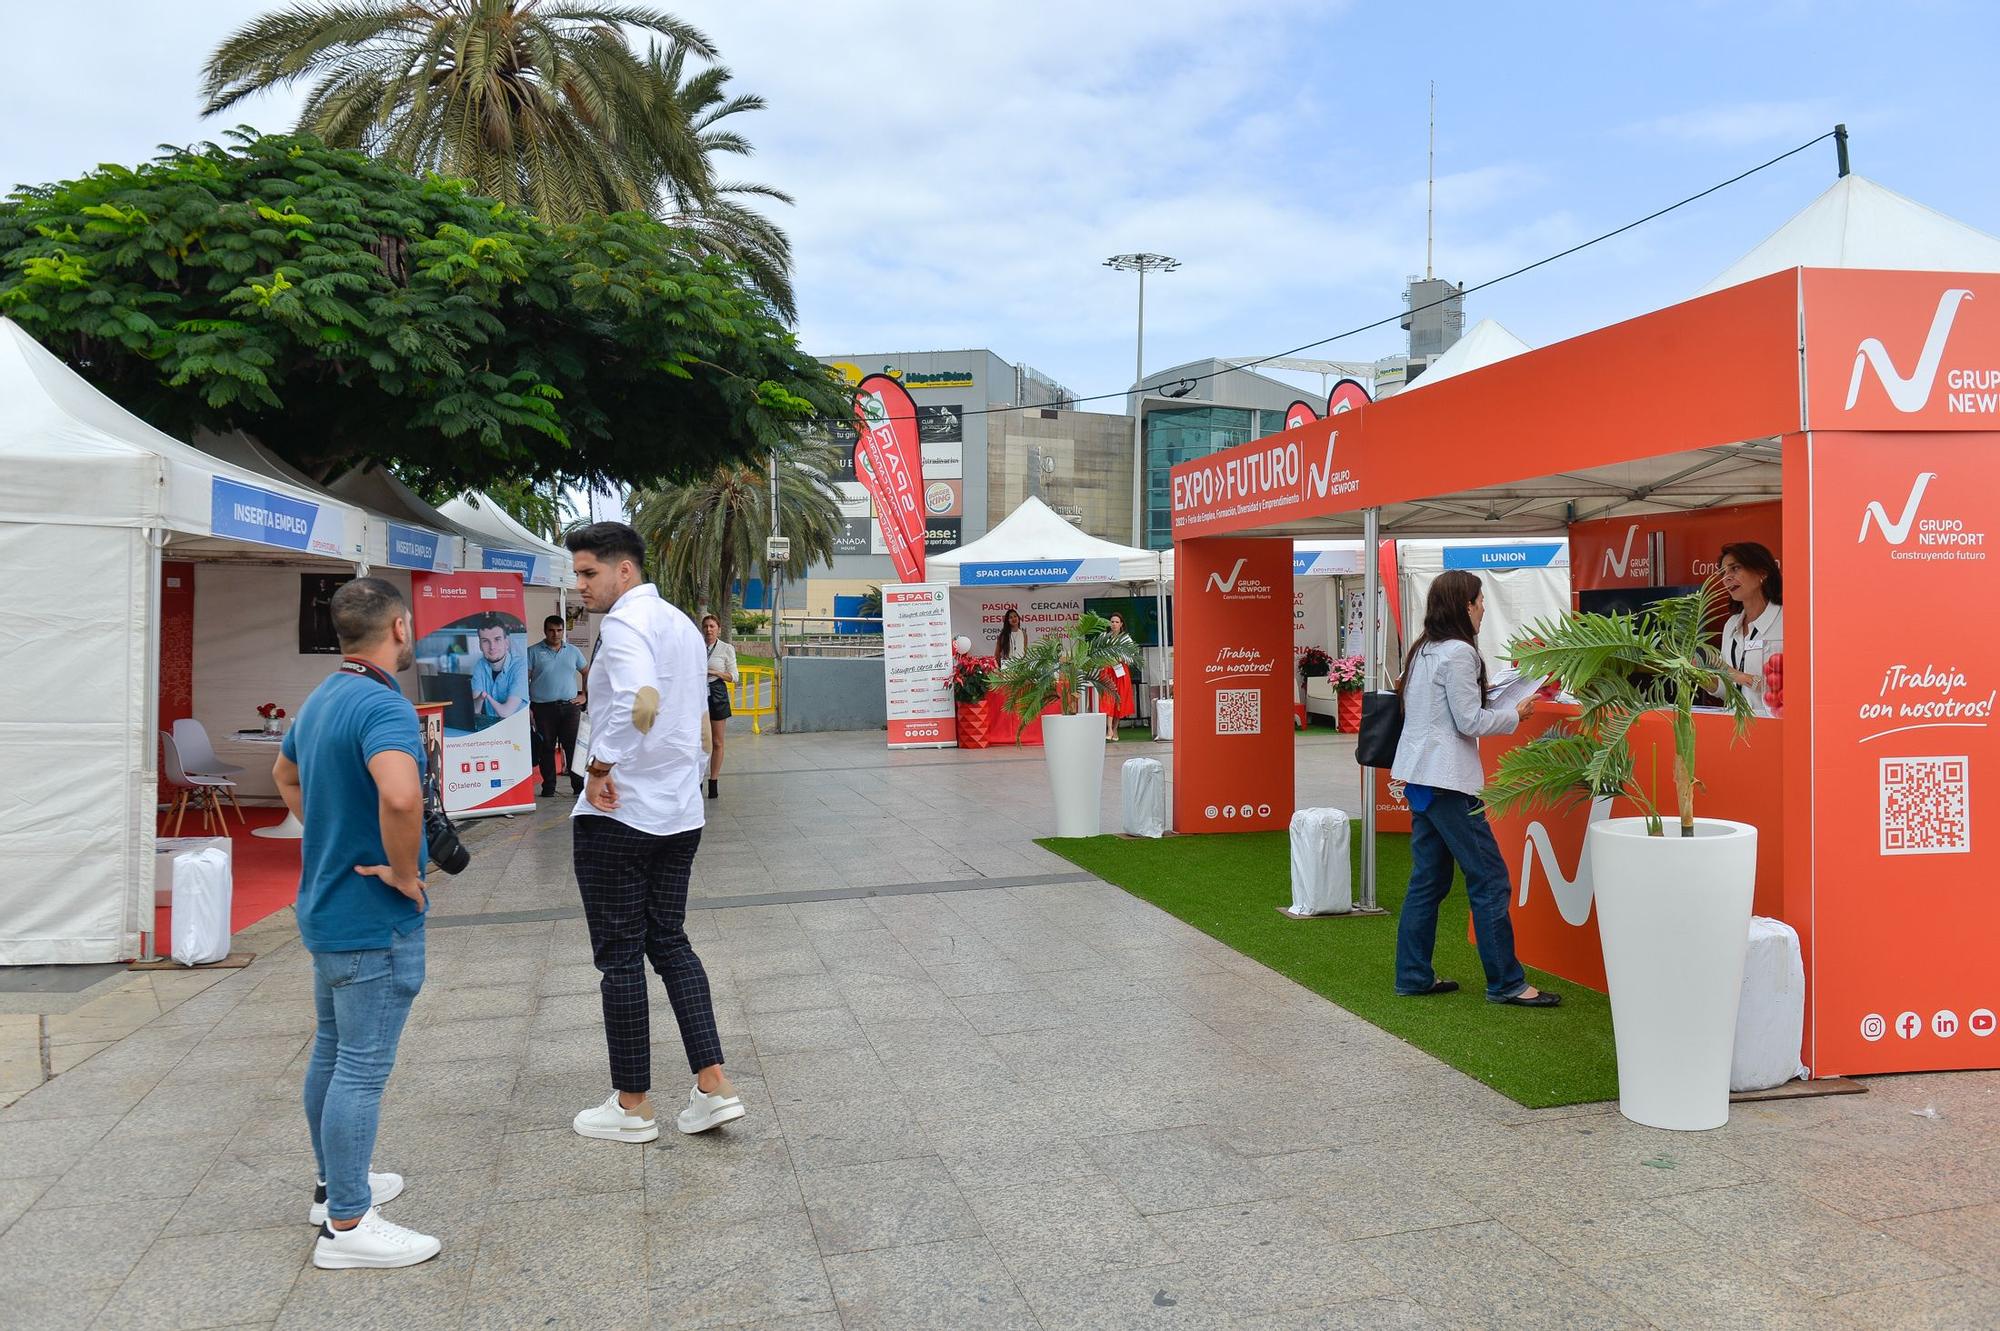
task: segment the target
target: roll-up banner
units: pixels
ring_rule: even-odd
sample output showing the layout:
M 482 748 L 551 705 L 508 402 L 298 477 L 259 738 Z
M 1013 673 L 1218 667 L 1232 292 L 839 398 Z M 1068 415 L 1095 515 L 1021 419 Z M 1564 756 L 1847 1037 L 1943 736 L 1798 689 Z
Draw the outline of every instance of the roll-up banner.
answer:
M 952 635 L 949 593 L 944 584 L 903 584 L 882 588 L 885 680 L 889 748 L 948 747 L 956 744 L 954 701 L 950 681 L 952 666 Z
M 443 762 L 439 785 L 447 814 L 477 816 L 533 810 L 535 775 L 531 759 L 526 652 L 528 640 L 522 581 L 518 574 L 502 572 L 416 573 L 411 574 L 419 702 L 443 704 Z
M 1174 827 L 1182 833 L 1285 829 L 1294 811 L 1295 780 L 1292 756 L 1293 661 L 1291 621 L 1283 610 L 1292 602 L 1291 541 L 1283 539 L 1224 538 L 1187 541 L 1177 545 L 1176 706 L 1173 770 Z
M 923 469 L 916 407 L 907 390 L 893 378 L 875 373 L 860 380 L 854 404 L 859 436 L 854 457 L 857 478 L 872 494 L 883 535 L 900 580 L 907 585 L 920 584 L 924 578 L 926 521 L 923 500 Z

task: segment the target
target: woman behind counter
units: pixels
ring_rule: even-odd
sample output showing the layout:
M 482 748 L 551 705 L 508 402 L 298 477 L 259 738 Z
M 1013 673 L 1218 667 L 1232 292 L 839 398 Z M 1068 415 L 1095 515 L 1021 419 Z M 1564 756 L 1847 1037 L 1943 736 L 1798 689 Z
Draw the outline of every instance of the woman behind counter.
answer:
M 1766 662 L 1783 651 L 1782 579 L 1778 564 L 1768 548 L 1758 542 L 1740 542 L 1722 546 L 1718 573 L 1730 598 L 1739 607 L 1725 623 L 1721 650 L 1730 675 L 1745 691 L 1757 716 L 1775 715 L 1767 701 Z
M 1411 877 L 1398 920 L 1395 989 L 1402 996 L 1454 993 L 1459 984 L 1435 976 L 1433 961 L 1439 906 L 1452 886 L 1454 863 L 1464 874 L 1488 1001 L 1528 1007 L 1555 1007 L 1561 997 L 1530 987 L 1515 951 L 1509 910 L 1510 878 L 1477 795 L 1485 783 L 1477 737 L 1512 733 L 1535 708 L 1532 697 L 1507 710 L 1486 707 L 1486 669 L 1476 644 L 1484 614 L 1483 585 L 1475 573 L 1448 569 L 1431 584 L 1426 602 L 1424 632 L 1412 647 L 1408 666 L 1399 685 L 1405 719 L 1390 775 L 1405 783 L 1405 798 L 1412 812 Z

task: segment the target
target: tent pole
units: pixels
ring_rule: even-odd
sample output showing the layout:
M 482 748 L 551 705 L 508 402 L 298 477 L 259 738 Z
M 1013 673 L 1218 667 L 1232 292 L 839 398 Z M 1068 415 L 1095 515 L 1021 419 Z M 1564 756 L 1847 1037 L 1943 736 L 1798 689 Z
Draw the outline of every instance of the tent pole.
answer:
M 146 829 L 155 826 L 158 817 L 160 704 L 159 687 L 162 635 L 162 612 L 163 548 L 168 535 L 164 529 L 144 528 L 141 533 L 148 546 L 147 583 L 143 602 L 146 608 L 146 641 L 144 691 L 144 736 L 140 786 L 143 801 L 136 830 L 144 842 Z M 132 923 L 138 926 L 140 962 L 158 959 L 155 927 L 157 912 L 152 906 L 156 889 L 154 877 L 158 857 L 149 855 L 146 864 L 137 870 L 147 884 L 143 906 Z M 127 909 L 132 910 L 132 897 L 128 894 Z
M 1370 508 L 1364 511 L 1363 559 L 1364 597 L 1363 626 L 1364 688 L 1370 691 L 1380 689 L 1382 678 L 1378 629 L 1377 599 L 1379 594 L 1379 508 Z M 1362 798 L 1361 910 L 1376 910 L 1376 836 L 1377 814 L 1375 792 L 1376 769 L 1361 768 Z

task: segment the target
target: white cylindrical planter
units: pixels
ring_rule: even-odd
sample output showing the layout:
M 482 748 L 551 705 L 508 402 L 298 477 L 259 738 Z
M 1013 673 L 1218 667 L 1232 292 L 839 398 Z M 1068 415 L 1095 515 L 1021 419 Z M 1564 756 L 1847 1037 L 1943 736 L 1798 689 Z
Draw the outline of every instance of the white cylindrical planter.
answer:
M 1055 812 L 1057 837 L 1088 837 L 1100 834 L 1103 775 L 1106 755 L 1105 722 L 1100 714 L 1092 712 L 1069 716 L 1046 714 L 1041 719 L 1044 753 L 1050 776 Z
M 1614 1023 L 1621 1113 L 1632 1121 L 1658 1128 L 1689 1131 L 1717 1129 L 1727 1123 L 1731 1061 L 1755 879 L 1757 828 L 1741 823 L 1697 818 L 1694 838 L 1681 837 L 1677 821 L 1667 820 L 1664 837 L 1648 837 L 1644 819 L 1619 817 L 1590 825 L 1587 848 Z

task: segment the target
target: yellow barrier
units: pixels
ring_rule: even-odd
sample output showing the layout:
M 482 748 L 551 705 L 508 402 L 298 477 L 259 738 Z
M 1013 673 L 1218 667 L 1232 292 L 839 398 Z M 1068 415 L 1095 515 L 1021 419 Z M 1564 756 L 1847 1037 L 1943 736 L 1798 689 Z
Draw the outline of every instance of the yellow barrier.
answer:
M 753 733 L 761 734 L 761 717 L 768 715 L 775 716 L 776 681 L 774 668 L 769 666 L 741 665 L 738 672 L 740 678 L 732 689 L 731 707 L 735 715 L 752 717 Z

